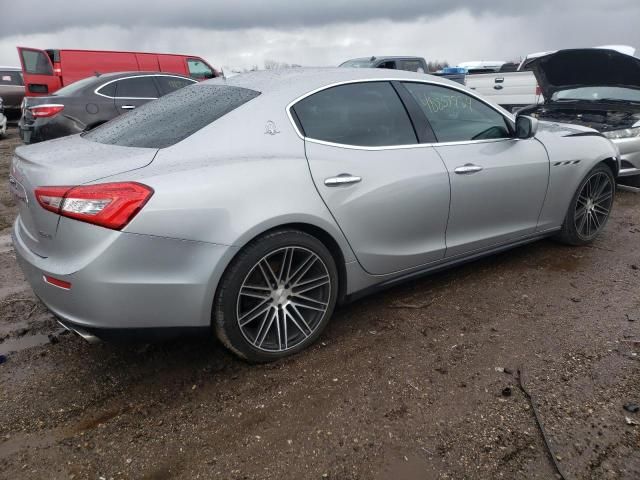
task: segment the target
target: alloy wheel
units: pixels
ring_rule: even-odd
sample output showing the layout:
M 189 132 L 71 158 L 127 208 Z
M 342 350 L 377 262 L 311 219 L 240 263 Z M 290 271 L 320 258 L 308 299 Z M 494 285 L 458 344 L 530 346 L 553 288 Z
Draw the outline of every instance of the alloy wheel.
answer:
M 307 248 L 292 246 L 278 249 L 264 256 L 254 265 L 245 278 L 239 290 L 236 307 L 237 322 L 244 337 L 254 348 L 267 352 L 283 352 L 294 348 L 312 335 L 320 324 L 329 307 L 331 295 L 331 280 L 327 266 L 319 256 Z
M 581 238 L 586 240 L 595 237 L 600 231 L 605 224 L 609 216 L 613 200 L 613 193 L 614 186 L 609 175 L 601 171 L 593 174 L 585 183 L 577 199 L 574 216 L 575 227 L 578 234 Z

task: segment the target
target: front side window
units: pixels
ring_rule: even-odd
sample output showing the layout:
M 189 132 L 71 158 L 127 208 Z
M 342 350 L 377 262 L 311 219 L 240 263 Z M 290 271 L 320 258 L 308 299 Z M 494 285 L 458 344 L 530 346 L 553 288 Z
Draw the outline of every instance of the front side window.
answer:
M 338 144 L 369 147 L 406 145 L 418 143 L 407 113 L 396 92 L 389 82 L 364 82 L 337 86 L 321 91 L 298 102 L 293 108 L 299 120 L 306 137 L 314 139 Z
M 160 89 L 161 96 L 170 93 L 186 86 L 196 83 L 192 80 L 188 79 L 179 77 L 167 76 L 157 76 L 156 80 Z
M 260 92 L 243 88 L 221 85 L 204 85 L 200 84 L 178 90 L 154 101 L 147 103 L 84 134 L 83 138 L 99 143 L 132 147 L 151 148 L 165 148 L 179 142 L 240 106 L 258 96 Z
M 159 93 L 156 87 L 152 76 L 146 76 L 142 77 L 128 78 L 114 82 L 116 86 L 115 91 L 115 97 L 120 98 L 153 99 L 158 97 Z
M 433 130 L 438 142 L 452 142 L 508 138 L 512 137 L 510 129 L 505 118 L 499 113 L 484 103 L 463 92 L 441 86 L 419 83 L 412 83 L 406 82 L 405 86 L 423 110 Z
M 211 68 L 206 64 L 202 61 L 197 59 L 188 59 L 187 61 L 189 72 L 189 74 L 192 78 L 201 80 L 206 79 L 214 78 L 214 74 Z

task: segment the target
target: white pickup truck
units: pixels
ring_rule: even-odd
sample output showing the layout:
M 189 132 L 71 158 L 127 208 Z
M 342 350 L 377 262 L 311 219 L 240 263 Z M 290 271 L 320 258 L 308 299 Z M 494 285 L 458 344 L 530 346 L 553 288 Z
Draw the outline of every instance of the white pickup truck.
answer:
M 466 86 L 475 91 L 484 97 L 498 104 L 509 111 L 517 110 L 526 106 L 542 103 L 543 99 L 533 72 L 526 70 L 525 61 L 519 65 L 518 71 L 510 72 L 487 73 L 479 74 L 468 74 L 466 77 Z

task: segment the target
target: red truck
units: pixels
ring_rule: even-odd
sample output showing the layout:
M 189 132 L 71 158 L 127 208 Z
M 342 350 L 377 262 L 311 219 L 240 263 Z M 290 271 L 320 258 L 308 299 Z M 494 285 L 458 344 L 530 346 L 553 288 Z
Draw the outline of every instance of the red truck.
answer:
M 52 94 L 60 88 L 81 79 L 101 73 L 125 71 L 148 71 L 172 73 L 188 76 L 197 80 L 204 80 L 222 75 L 199 56 L 187 55 L 113 51 L 50 49 L 43 50 L 25 47 L 18 47 L 24 80 L 26 96 L 39 96 Z

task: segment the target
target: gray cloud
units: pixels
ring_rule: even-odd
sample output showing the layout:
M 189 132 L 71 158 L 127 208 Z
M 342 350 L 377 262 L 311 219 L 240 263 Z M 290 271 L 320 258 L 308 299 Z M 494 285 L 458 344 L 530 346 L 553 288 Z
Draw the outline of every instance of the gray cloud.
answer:
M 187 27 L 221 30 L 230 30 L 252 28 L 280 28 L 313 27 L 338 23 L 359 23 L 374 20 L 410 21 L 420 18 L 433 19 L 458 10 L 466 10 L 475 15 L 515 16 L 524 17 L 542 11 L 563 11 L 576 13 L 585 12 L 610 12 L 614 10 L 639 11 L 638 0 L 610 0 L 606 2 L 595 0 L 564 0 L 560 8 L 557 0 L 518 1 L 512 0 L 407 0 L 394 2 L 387 0 L 324 0 L 311 2 L 302 0 L 239 0 L 235 2 L 196 0 L 185 2 L 166 0 L 119 0 L 72 3 L 67 0 L 47 0 L 44 8 L 40 9 L 32 2 L 11 2 L 10 9 L 2 9 L 6 16 L 0 33 L 0 37 L 7 36 L 59 31 L 71 27 L 91 27 L 103 25 L 115 25 L 127 27 L 137 27 L 141 26 L 174 28 Z

